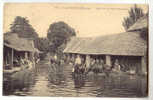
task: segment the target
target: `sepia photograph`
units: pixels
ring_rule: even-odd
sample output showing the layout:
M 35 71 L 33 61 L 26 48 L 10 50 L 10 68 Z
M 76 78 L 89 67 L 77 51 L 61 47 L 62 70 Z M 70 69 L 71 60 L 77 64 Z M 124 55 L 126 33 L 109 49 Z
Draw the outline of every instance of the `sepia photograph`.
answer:
M 3 96 L 35 96 L 58 97 L 112 97 L 137 98 L 148 97 L 148 84 L 149 60 L 148 62 L 149 55 L 148 51 L 149 41 L 148 43 L 149 35 L 149 9 L 148 4 L 119 4 L 73 3 L 5 3 L 3 11 L 3 83 L 2 81 Z

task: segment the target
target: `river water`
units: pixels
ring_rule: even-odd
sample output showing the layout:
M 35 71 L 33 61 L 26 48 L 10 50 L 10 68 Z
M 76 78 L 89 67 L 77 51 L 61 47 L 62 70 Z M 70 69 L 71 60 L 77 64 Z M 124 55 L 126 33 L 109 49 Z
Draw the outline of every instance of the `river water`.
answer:
M 34 72 L 30 81 L 29 79 L 29 84 L 25 86 L 24 85 L 22 89 L 15 88 L 12 92 L 4 90 L 4 95 L 26 96 L 41 96 L 60 97 L 143 97 L 147 96 L 147 78 L 145 77 L 134 75 L 125 75 L 127 74 L 119 75 L 113 74 L 108 77 L 102 74 L 96 75 L 92 73 L 90 73 L 87 75 L 78 75 L 76 78 L 72 77 L 72 73 L 71 72 L 72 66 L 70 65 L 63 65 L 62 69 L 63 71 L 59 73 L 55 73 L 49 69 L 51 67 L 49 63 L 45 61 L 41 61 L 37 66 L 37 70 L 35 74 Z

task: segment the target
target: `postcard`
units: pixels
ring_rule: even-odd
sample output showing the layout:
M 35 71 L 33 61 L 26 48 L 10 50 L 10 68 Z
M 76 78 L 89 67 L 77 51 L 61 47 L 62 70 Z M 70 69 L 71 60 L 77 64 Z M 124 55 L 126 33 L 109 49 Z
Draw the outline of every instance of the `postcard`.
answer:
M 4 3 L 4 9 L 3 20 L 4 18 L 3 31 L 4 38 L 3 47 L 3 96 L 36 96 L 59 97 L 124 97 L 128 98 L 139 97 L 148 97 L 148 72 L 149 68 L 148 63 L 148 36 L 149 38 L 148 28 L 149 24 L 148 19 L 148 4 L 100 4 L 89 3 L 91 4 L 83 3 L 82 4 L 76 3 Z

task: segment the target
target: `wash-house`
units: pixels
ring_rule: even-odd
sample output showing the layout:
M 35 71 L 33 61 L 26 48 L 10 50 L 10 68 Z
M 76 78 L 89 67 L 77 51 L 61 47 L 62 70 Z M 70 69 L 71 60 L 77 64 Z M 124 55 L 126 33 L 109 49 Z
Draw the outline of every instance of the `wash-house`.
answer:
M 11 68 L 12 69 L 15 65 L 16 60 L 19 60 L 21 58 L 29 58 L 27 59 L 32 60 L 34 56 L 35 51 L 36 52 L 39 52 L 38 49 L 34 48 L 33 40 L 29 39 L 22 38 L 18 37 L 19 36 L 15 33 L 11 33 L 7 34 L 8 33 L 4 34 L 4 41 L 3 56 L 3 63 L 4 69 L 9 68 Z
M 115 60 L 118 59 L 119 63 L 126 68 L 128 69 L 126 70 L 134 70 L 138 73 L 146 73 L 147 71 L 147 54 L 148 50 L 147 41 L 143 39 L 140 35 L 142 29 L 144 30 L 148 30 L 147 17 L 144 17 L 137 21 L 127 32 L 125 32 L 117 34 L 102 36 L 98 37 L 84 38 L 76 37 L 72 37 L 70 41 L 67 45 L 67 46 L 63 52 L 70 58 L 78 54 L 82 56 L 85 60 L 85 63 L 88 64 L 91 60 L 91 58 L 95 59 L 103 59 L 106 65 L 113 66 Z

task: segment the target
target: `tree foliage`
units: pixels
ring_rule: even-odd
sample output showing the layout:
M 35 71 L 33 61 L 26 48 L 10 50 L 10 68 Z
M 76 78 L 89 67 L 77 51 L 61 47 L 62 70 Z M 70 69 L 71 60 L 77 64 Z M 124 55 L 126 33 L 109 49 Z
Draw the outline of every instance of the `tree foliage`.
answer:
M 38 35 L 35 31 L 33 27 L 29 24 L 29 20 L 25 17 L 17 16 L 14 21 L 11 25 L 10 29 L 12 33 L 17 33 L 19 37 L 28 38 L 37 38 L 38 36 Z
M 76 34 L 74 29 L 64 22 L 60 21 L 61 22 L 56 22 L 50 25 L 48 30 L 47 37 L 52 44 L 50 47 L 51 52 L 52 51 L 56 51 L 55 50 L 62 45 L 68 43 L 66 42 L 70 40 L 70 37 L 77 35 Z
M 46 53 L 47 51 L 48 53 L 50 43 L 49 42 L 48 38 L 38 38 L 35 40 L 35 44 L 36 48 L 37 48 L 41 51 Z
M 135 6 L 130 9 L 128 13 L 129 13 L 129 16 L 124 18 L 124 20 L 122 24 L 124 27 L 126 31 L 127 31 L 129 27 L 133 25 L 140 17 L 144 16 L 144 14 L 143 9 L 139 8 L 135 5 Z

